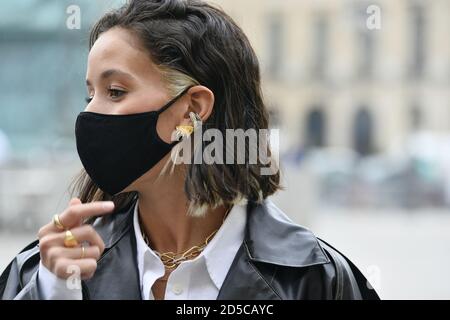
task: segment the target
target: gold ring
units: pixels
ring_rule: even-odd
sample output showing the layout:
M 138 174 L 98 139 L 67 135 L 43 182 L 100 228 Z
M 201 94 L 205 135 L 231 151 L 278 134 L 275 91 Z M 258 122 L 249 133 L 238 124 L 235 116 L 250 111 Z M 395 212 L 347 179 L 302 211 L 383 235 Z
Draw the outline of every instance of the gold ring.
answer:
M 74 247 L 78 246 L 78 242 L 70 230 L 66 230 L 65 234 L 64 243 L 65 247 L 73 248 Z
M 55 227 L 59 230 L 65 230 L 66 228 L 61 222 L 59 218 L 59 215 L 55 214 L 53 217 L 53 223 Z
M 81 258 L 79 259 L 83 259 L 85 258 L 86 250 L 83 244 L 81 246 Z

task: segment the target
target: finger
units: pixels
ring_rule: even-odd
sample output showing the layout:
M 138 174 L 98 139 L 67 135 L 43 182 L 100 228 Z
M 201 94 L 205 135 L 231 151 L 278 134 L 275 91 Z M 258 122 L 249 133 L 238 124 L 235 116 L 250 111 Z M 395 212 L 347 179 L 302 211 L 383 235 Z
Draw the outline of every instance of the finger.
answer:
M 85 246 L 82 248 L 81 246 L 76 248 L 54 247 L 50 248 L 47 253 L 43 260 L 45 265 L 54 265 L 57 260 L 62 258 L 75 260 L 78 259 L 95 259 L 97 262 L 101 256 L 101 251 L 99 247 L 95 246 Z M 84 247 L 84 253 L 82 252 Z
M 78 198 L 75 198 L 71 199 L 69 203 L 69 207 L 76 205 L 82 204 L 81 200 Z M 79 226 L 83 224 L 83 220 L 81 219 L 80 218 L 80 223 L 77 225 Z M 61 231 L 60 229 L 56 228 L 57 229 L 60 231 Z M 73 227 L 76 225 L 72 226 Z
M 62 232 L 54 225 L 53 220 L 52 222 L 45 225 L 39 229 L 38 234 L 37 236 L 39 240 L 51 233 L 60 232 Z
M 93 202 L 85 204 L 78 204 L 70 206 L 62 213 L 59 217 L 60 222 L 67 228 L 71 228 L 79 225 L 87 218 L 95 216 L 105 215 L 113 212 L 114 207 L 114 203 L 111 201 L 101 201 L 97 202 Z
M 104 249 L 104 243 L 102 239 L 99 235 L 91 225 L 84 225 L 70 230 L 77 241 L 80 244 L 85 241 L 89 242 L 90 246 L 96 246 L 100 249 L 100 253 L 103 253 Z M 41 239 L 40 240 L 39 245 L 41 252 L 47 252 L 53 247 L 65 247 L 64 242 L 65 236 L 65 232 L 60 232 L 58 233 L 52 233 L 48 234 Z
M 69 205 L 70 206 L 80 204 L 82 204 L 81 200 L 78 198 L 74 198 L 70 200 Z
M 88 225 L 84 225 L 77 228 L 72 229 L 71 231 L 76 240 L 80 243 L 88 241 L 87 242 L 92 246 L 96 246 L 100 249 L 100 253 L 103 253 L 105 245 L 104 244 L 103 240 L 93 227 L 94 226 Z
M 84 280 L 91 278 L 95 272 L 97 265 L 97 261 L 94 259 L 68 259 L 64 258 L 62 259 L 58 259 L 51 271 L 59 278 L 66 279 L 72 276 Z
M 65 230 L 62 230 L 56 227 L 53 221 L 52 222 L 44 226 L 39 230 L 38 235 L 38 239 L 39 239 L 51 232 L 62 232 Z M 74 198 L 69 201 L 69 207 L 82 204 L 81 200 L 78 198 Z M 82 221 L 82 218 L 80 222 L 78 225 L 81 225 Z M 61 223 L 61 216 L 59 216 L 60 221 Z

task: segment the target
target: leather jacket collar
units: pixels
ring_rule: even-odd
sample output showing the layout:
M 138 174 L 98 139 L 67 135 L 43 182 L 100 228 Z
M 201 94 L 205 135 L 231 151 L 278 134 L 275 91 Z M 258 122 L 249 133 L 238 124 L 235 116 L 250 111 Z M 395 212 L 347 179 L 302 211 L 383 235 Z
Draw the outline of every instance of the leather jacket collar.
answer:
M 247 208 L 248 220 L 245 241 L 248 248 L 248 254 L 250 259 L 254 261 L 269 263 L 277 265 L 295 267 L 303 267 L 327 263 L 331 262 L 330 261 L 319 244 L 317 239 L 311 231 L 303 227 L 293 223 L 288 217 L 269 200 L 266 200 L 261 204 L 250 203 Z

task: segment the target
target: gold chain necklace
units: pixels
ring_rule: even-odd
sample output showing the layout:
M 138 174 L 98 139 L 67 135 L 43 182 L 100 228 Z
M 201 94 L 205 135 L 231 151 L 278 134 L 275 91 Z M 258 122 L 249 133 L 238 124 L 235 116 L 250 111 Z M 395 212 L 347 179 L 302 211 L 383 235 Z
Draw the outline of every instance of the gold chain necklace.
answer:
M 166 268 L 170 270 L 175 269 L 180 264 L 184 261 L 188 260 L 193 259 L 199 255 L 204 249 L 210 241 L 220 228 L 215 230 L 208 236 L 203 244 L 194 246 L 184 252 L 180 253 L 176 253 L 169 251 L 170 252 L 160 253 L 155 250 L 153 250 L 159 257 L 163 263 Z M 139 221 L 142 235 L 145 242 L 150 249 L 151 247 L 150 242 L 142 227 L 141 221 L 139 216 Z M 227 210 L 224 216 L 222 223 L 222 225 L 231 210 L 232 206 Z

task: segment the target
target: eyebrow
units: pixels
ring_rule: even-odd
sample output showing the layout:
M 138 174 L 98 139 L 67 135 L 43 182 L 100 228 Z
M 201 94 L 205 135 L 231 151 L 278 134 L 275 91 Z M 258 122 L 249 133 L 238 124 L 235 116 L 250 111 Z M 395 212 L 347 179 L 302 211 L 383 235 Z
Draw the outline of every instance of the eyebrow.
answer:
M 123 76 L 128 78 L 134 80 L 134 77 L 130 74 L 120 70 L 116 69 L 111 69 L 104 71 L 100 76 L 100 77 L 103 81 L 104 80 L 109 78 L 113 76 Z M 86 85 L 91 86 L 91 84 L 89 80 L 87 78 L 86 83 Z

